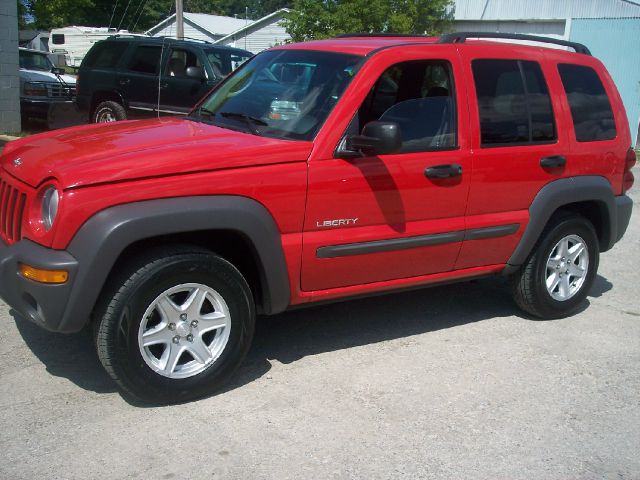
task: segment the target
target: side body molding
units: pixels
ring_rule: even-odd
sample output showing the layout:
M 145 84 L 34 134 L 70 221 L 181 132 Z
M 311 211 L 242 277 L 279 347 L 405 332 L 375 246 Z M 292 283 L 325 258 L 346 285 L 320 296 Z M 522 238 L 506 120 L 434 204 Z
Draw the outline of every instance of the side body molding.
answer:
M 273 218 L 264 206 L 249 198 L 237 196 L 193 196 L 145 201 L 111 207 L 98 213 L 89 219 L 76 234 L 68 248 L 69 253 L 78 261 L 78 270 L 74 280 L 74 285 L 59 330 L 64 331 L 78 331 L 87 321 L 114 263 L 125 248 L 135 242 L 154 237 L 171 234 L 209 230 L 224 230 L 237 232 L 246 237 L 253 246 L 261 278 L 264 312 L 268 314 L 277 313 L 286 309 L 290 302 L 290 288 L 280 232 Z
M 554 181 L 544 186 L 535 197 L 529 209 L 530 219 L 522 238 L 515 250 L 509 259 L 503 273 L 508 274 L 513 272 L 524 263 L 533 249 L 545 226 L 555 211 L 563 206 L 578 202 L 593 201 L 598 205 L 603 222 L 603 229 L 600 245 L 601 251 L 608 251 L 617 241 L 618 223 L 616 208 L 615 195 L 609 182 L 606 178 L 598 176 L 577 176 Z

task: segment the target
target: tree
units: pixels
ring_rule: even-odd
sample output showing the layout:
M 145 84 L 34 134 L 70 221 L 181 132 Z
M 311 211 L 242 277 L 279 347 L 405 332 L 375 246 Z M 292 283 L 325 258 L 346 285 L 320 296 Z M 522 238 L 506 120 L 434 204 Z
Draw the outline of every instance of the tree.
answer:
M 155 25 L 175 12 L 175 0 L 17 0 L 21 28 L 25 26 L 44 30 L 73 25 L 127 29 L 135 31 L 144 31 Z M 292 5 L 290 0 L 184 0 L 184 8 L 186 12 L 204 13 L 244 18 L 246 11 L 249 19 L 256 19 L 281 8 Z
M 452 0 L 294 0 L 292 11 L 285 21 L 285 28 L 294 41 L 301 41 L 334 37 L 339 34 L 359 32 L 368 33 L 390 33 L 437 34 L 450 29 L 453 16 Z

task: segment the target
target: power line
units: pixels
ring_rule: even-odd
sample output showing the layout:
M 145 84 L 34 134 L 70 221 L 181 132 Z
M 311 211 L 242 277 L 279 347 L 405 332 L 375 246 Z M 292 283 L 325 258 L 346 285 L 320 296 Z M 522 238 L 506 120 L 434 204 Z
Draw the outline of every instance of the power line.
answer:
M 132 18 L 127 27 L 127 30 L 131 31 L 130 26 L 131 28 L 131 24 L 135 21 L 136 25 L 137 23 L 137 19 L 139 19 L 142 12 L 143 6 L 146 2 L 146 0 L 140 0 L 140 2 Z
M 114 6 L 108 28 L 110 28 L 113 20 L 116 9 L 118 4 L 118 0 L 116 0 Z
M 131 0 L 129 0 L 126 7 L 122 17 L 118 26 L 117 30 L 120 31 L 120 28 L 125 17 L 131 2 Z

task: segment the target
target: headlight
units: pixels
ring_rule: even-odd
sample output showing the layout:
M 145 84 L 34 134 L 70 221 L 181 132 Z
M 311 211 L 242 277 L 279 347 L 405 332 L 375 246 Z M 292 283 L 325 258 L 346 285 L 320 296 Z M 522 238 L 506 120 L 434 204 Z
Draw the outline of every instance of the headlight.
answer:
M 58 190 L 53 186 L 49 186 L 44 192 L 42 196 L 42 220 L 46 230 L 49 231 L 52 227 L 57 213 L 59 200 L 59 195 Z
M 24 85 L 24 96 L 47 96 L 47 90 L 46 85 L 42 83 L 26 82 Z

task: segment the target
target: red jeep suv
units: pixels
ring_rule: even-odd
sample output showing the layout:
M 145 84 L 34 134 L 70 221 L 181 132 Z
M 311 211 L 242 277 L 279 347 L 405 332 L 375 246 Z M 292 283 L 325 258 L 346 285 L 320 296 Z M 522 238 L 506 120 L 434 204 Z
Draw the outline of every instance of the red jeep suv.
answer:
M 537 37 L 457 32 L 439 37 L 360 35 L 275 47 L 256 56 L 215 87 L 186 118 L 165 118 L 78 127 L 36 135 L 9 143 L 2 154 L 0 206 L 0 295 L 18 313 L 48 330 L 69 333 L 93 324 L 100 362 L 123 390 L 143 400 L 162 403 L 186 401 L 214 391 L 231 375 L 250 347 L 256 314 L 275 314 L 293 306 L 491 275 L 509 275 L 516 303 L 533 317 L 556 318 L 571 314 L 585 298 L 596 275 L 600 253 L 608 250 L 625 234 L 633 203 L 624 193 L 632 186 L 635 157 L 622 101 L 603 65 L 583 45 Z M 565 50 L 481 39 L 497 37 L 560 44 Z

